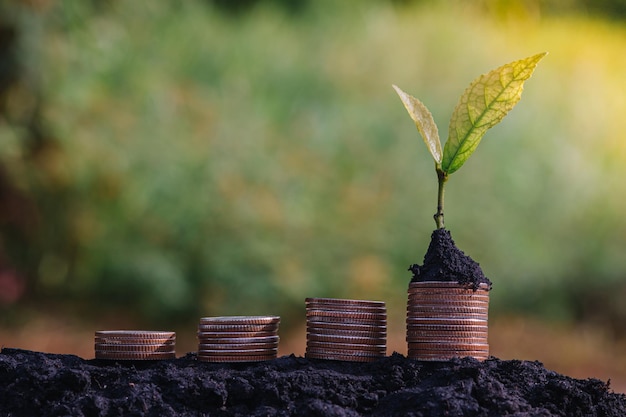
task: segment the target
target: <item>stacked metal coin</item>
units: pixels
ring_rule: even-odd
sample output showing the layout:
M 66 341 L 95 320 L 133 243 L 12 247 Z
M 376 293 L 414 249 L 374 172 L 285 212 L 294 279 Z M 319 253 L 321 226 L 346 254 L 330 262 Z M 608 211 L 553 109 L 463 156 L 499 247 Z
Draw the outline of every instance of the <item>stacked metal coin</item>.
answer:
M 488 314 L 489 290 L 487 284 L 481 284 L 475 292 L 472 288 L 465 288 L 454 282 L 411 282 L 408 290 L 407 327 L 408 357 L 425 361 L 439 361 L 468 356 L 481 360 L 487 359 L 489 355 L 488 334 Z
M 384 302 L 374 301 L 321 298 L 306 298 L 307 338 L 305 357 L 319 359 L 360 362 L 370 362 L 386 356 L 386 308 Z
M 274 359 L 277 357 L 279 340 L 278 331 L 281 317 L 275 316 L 227 316 L 225 317 L 211 317 L 201 318 L 198 327 L 198 360 L 209 362 L 254 362 Z
M 95 355 L 96 359 L 120 360 L 151 360 L 174 359 L 176 356 L 175 352 L 176 332 L 162 331 L 124 330 L 111 330 L 107 331 L 95 331 Z

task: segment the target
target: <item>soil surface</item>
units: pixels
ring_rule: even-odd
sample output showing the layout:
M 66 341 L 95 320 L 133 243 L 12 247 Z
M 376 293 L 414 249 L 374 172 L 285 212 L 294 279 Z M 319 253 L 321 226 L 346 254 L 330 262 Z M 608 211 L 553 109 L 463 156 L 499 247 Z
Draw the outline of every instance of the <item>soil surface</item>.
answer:
M 0 416 L 517 416 L 589 416 L 622 417 L 626 415 L 626 395 L 613 393 L 605 382 L 594 379 L 576 380 L 545 369 L 540 362 L 504 361 L 494 358 L 481 362 L 468 358 L 436 363 L 414 361 L 397 353 L 373 363 L 358 363 L 312 360 L 290 355 L 266 362 L 246 364 L 213 364 L 196 361 L 193 354 L 173 360 L 148 362 L 112 362 L 100 360 L 85 360 L 73 355 L 60 355 L 5 348 L 0 352 Z
M 461 284 L 470 286 L 476 290 L 481 283 L 486 283 L 491 289 L 491 281 L 484 274 L 479 264 L 456 247 L 449 231 L 445 229 L 436 229 L 432 234 L 430 243 L 422 265 L 413 264 L 409 269 L 413 274 L 412 282 L 433 281 L 455 281 Z

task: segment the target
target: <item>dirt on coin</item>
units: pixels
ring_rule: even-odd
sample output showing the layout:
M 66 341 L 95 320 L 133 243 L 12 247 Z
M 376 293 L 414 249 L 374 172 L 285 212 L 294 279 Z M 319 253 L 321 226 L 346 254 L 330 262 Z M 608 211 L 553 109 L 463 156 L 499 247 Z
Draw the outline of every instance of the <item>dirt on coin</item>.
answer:
M 487 284 L 491 289 L 491 281 L 484 274 L 479 264 L 456 247 L 449 231 L 445 229 L 436 229 L 432 234 L 430 243 L 424 259 L 423 265 L 414 264 L 409 267 L 409 271 L 413 272 L 412 282 L 435 281 L 451 281 L 466 284 L 475 289 L 482 283 Z
M 371 363 L 356 363 L 307 359 L 290 355 L 266 362 L 243 364 L 219 364 L 198 362 L 192 354 L 173 360 L 142 362 L 111 362 L 100 360 L 85 360 L 73 355 L 49 354 L 6 348 L 0 352 L 0 416 L 416 416 L 585 416 L 622 417 L 626 415 L 626 395 L 612 393 L 607 383 L 595 379 L 577 380 L 547 370 L 538 362 L 491 359 L 481 362 L 469 358 L 434 363 L 420 362 L 395 354 Z

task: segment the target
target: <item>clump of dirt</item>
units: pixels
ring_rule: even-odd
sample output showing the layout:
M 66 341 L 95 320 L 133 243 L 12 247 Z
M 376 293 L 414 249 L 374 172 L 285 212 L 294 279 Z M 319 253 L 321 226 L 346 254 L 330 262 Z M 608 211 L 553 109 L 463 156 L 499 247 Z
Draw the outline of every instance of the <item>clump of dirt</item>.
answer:
M 457 282 L 462 285 L 466 285 L 475 289 L 482 283 L 487 284 L 491 290 L 491 281 L 484 274 L 479 264 L 456 247 L 449 231 L 445 229 L 436 229 L 432 234 L 430 243 L 424 259 L 424 265 L 413 264 L 408 268 L 413 274 L 411 282 L 438 281 Z
M 577 380 L 546 370 L 540 362 L 504 361 L 494 358 L 481 362 L 468 358 L 439 362 L 418 362 L 396 353 L 373 363 L 358 363 L 310 360 L 292 355 L 265 362 L 245 364 L 217 364 L 198 362 L 193 354 L 173 360 L 146 362 L 110 362 L 99 360 L 85 360 L 73 355 L 58 355 L 4 348 L 0 354 L 0 415 L 5 416 L 339 416 L 584 416 L 622 417 L 626 415 L 626 395 L 611 392 L 607 383 L 595 379 Z

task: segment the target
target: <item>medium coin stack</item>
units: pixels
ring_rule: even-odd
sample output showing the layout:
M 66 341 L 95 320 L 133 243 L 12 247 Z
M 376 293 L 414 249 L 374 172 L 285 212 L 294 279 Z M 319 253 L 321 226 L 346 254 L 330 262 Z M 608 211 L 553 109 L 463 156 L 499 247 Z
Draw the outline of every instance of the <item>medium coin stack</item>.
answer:
M 488 333 L 488 314 L 489 290 L 487 284 L 481 284 L 477 290 L 461 287 L 457 282 L 411 282 L 408 291 L 407 320 L 407 331 L 408 357 L 425 361 L 439 361 L 448 360 L 454 357 L 463 357 L 470 356 L 482 361 L 489 356 Z
M 111 330 L 107 331 L 95 331 L 95 355 L 96 359 L 120 360 L 152 360 L 173 359 L 176 357 L 175 353 L 176 333 L 167 331 L 120 330 Z
M 362 362 L 372 362 L 386 355 L 386 310 L 385 303 L 377 301 L 355 300 L 324 298 L 306 298 L 307 340 L 305 357 L 316 359 Z
M 275 316 L 227 316 L 225 317 L 209 317 L 201 318 L 198 327 L 198 360 L 209 362 L 256 362 L 274 359 L 277 357 L 279 340 L 278 331 L 281 317 Z

